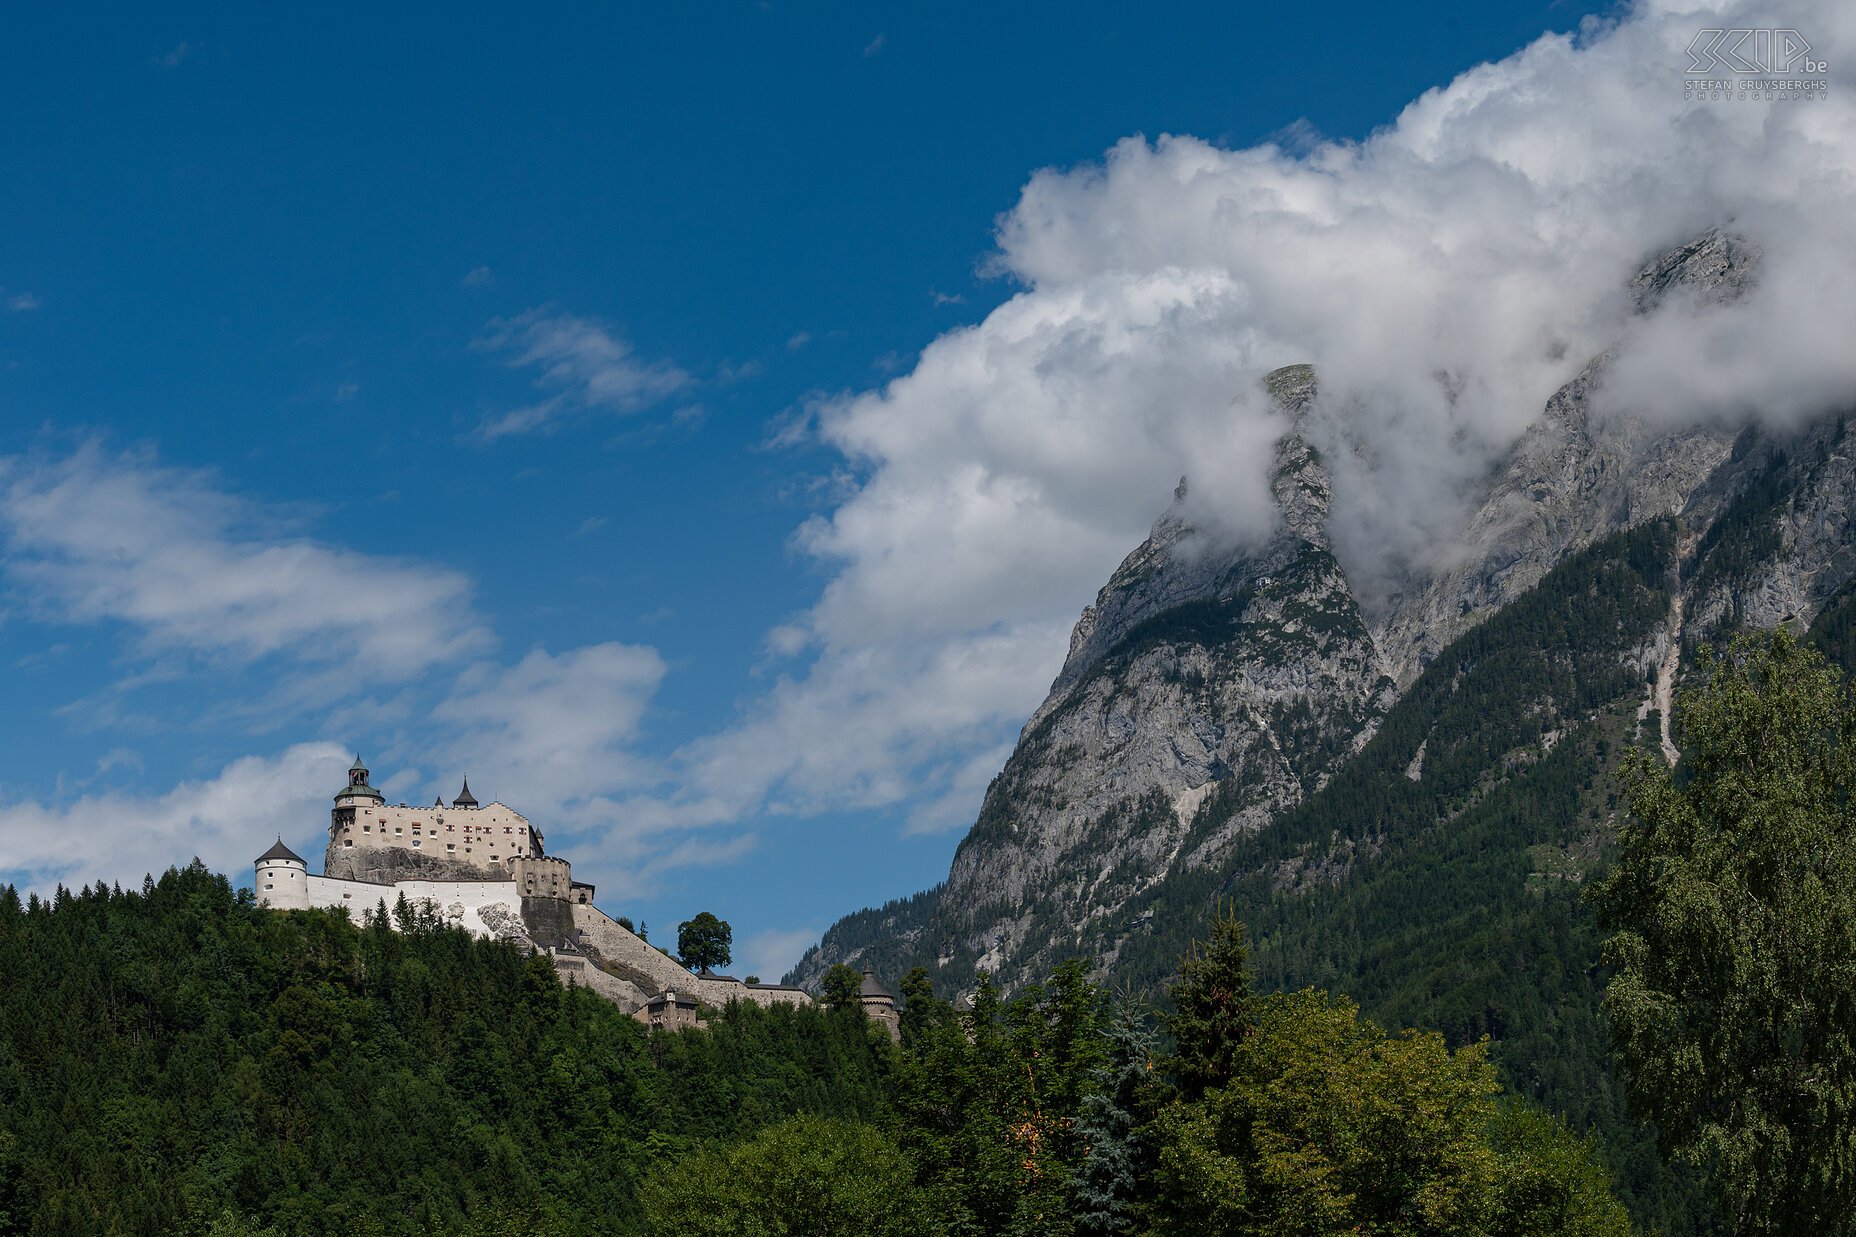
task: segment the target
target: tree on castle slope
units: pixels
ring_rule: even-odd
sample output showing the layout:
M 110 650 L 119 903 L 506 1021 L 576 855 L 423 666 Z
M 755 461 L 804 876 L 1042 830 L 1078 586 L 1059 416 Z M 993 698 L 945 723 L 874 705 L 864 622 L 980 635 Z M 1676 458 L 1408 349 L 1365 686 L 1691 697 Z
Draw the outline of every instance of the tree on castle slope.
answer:
M 727 966 L 732 960 L 732 927 L 706 910 L 679 925 L 677 953 L 683 965 L 699 972 Z
M 1737 640 L 1723 658 L 1701 650 L 1702 687 L 1682 694 L 1678 714 L 1687 748 L 1679 775 L 1647 752 L 1630 765 L 1630 806 L 1635 822 L 1622 833 L 1618 866 L 1594 895 L 1610 938 L 1606 958 L 1617 970 L 1603 1001 L 1635 1104 L 1653 1120 L 1675 1156 L 1703 1166 L 1737 1234 L 1856 1233 L 1856 835 L 1850 815 L 1856 784 L 1856 706 L 1842 675 L 1815 652 L 1778 633 Z

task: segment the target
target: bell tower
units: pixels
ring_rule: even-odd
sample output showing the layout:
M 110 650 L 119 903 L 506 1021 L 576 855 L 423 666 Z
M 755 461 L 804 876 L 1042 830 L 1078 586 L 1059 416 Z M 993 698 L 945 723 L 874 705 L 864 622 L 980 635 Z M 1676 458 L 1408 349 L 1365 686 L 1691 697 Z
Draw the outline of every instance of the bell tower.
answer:
M 376 806 L 384 804 L 384 796 L 369 784 L 369 771 L 358 754 L 348 772 L 347 784 L 335 794 L 330 826 L 331 838 L 339 836 L 343 829 L 355 823 L 357 804 L 368 804 Z

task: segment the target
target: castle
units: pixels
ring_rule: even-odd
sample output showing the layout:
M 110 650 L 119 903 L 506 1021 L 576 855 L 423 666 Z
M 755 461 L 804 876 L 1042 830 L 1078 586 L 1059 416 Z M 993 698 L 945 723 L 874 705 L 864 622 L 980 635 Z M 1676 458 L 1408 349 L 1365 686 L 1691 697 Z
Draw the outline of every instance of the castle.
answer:
M 593 905 L 594 885 L 573 880 L 568 860 L 545 853 L 543 835 L 522 815 L 501 802 L 479 804 L 467 781 L 448 807 L 440 797 L 430 808 L 390 804 L 369 782 L 370 772 L 357 754 L 344 786 L 334 794 L 322 875 L 316 875 L 281 839 L 255 861 L 258 904 L 275 909 L 342 908 L 354 917 L 396 906 L 400 898 L 452 926 L 549 955 L 563 981 L 591 988 L 650 1025 L 676 1028 L 693 1024 L 696 1004 L 719 1006 L 741 999 L 763 1005 L 810 1003 L 810 996 L 798 987 L 744 982 L 731 976 L 693 973 Z M 687 1005 L 687 1019 L 675 1012 Z

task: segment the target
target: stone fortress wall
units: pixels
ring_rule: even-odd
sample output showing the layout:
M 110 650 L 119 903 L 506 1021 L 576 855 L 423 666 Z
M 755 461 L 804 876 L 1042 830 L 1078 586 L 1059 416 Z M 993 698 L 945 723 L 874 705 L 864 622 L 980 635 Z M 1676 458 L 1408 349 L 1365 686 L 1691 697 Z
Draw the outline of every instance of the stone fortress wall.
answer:
M 735 977 L 693 974 L 672 958 L 646 942 L 590 904 L 574 904 L 573 915 L 582 948 L 596 955 L 613 973 L 652 993 L 670 990 L 689 994 L 706 1004 L 720 1006 L 734 1000 L 747 1000 L 763 1006 L 811 1003 L 811 998 L 803 989 L 779 985 L 747 984 Z

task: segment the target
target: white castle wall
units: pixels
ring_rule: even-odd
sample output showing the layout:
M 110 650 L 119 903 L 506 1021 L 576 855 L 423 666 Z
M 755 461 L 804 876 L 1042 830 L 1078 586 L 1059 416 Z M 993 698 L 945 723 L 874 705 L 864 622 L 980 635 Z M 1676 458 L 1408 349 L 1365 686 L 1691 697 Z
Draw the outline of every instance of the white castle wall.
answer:
M 256 866 L 256 891 L 259 905 L 277 909 L 342 908 L 357 922 L 384 903 L 390 913 L 402 894 L 412 903 L 427 902 L 444 921 L 483 937 L 510 936 L 509 927 L 520 926 L 521 895 L 516 881 L 438 881 L 410 880 L 388 885 L 311 875 L 302 864 L 287 860 L 271 860 Z
M 520 916 L 520 895 L 516 881 L 436 881 L 410 880 L 388 885 L 309 875 L 307 906 L 323 908 L 344 907 L 357 922 L 383 902 L 391 913 L 401 893 L 411 902 L 427 901 L 446 922 L 487 938 L 501 936 L 506 925 Z

